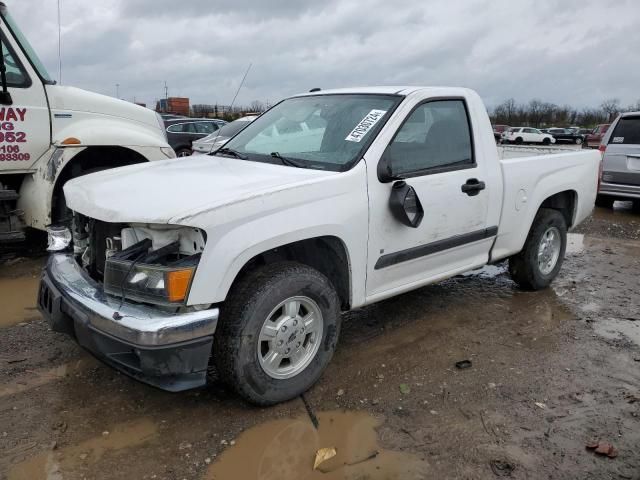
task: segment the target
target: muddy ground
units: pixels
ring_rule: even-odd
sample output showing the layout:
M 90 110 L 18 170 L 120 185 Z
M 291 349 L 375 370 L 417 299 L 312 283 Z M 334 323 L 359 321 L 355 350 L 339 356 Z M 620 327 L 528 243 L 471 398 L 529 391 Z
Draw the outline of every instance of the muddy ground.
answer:
M 571 236 L 571 251 L 553 288 L 539 292 L 519 292 L 500 265 L 429 287 L 345 315 L 343 333 L 336 356 L 321 381 L 305 396 L 320 425 L 316 431 L 300 399 L 264 410 L 247 405 L 216 383 L 199 391 L 171 395 L 136 382 L 95 361 L 65 336 L 51 332 L 34 307 L 38 271 L 44 259 L 13 260 L 0 266 L 0 479 L 301 479 L 474 478 L 640 479 L 640 215 L 619 202 L 613 212 L 600 209 Z M 599 456 L 584 445 L 598 441 L 613 444 L 617 457 Z M 335 447 L 337 455 L 312 470 L 316 450 Z M 471 368 L 457 369 L 455 363 L 469 359 Z

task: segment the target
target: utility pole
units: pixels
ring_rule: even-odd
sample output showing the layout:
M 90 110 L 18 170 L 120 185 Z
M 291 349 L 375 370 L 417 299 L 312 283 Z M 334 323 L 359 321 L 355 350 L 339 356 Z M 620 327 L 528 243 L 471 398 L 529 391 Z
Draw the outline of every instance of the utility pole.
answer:
M 120 99 L 119 94 L 119 88 L 120 84 L 118 83 L 115 84 L 116 88 L 116 98 Z

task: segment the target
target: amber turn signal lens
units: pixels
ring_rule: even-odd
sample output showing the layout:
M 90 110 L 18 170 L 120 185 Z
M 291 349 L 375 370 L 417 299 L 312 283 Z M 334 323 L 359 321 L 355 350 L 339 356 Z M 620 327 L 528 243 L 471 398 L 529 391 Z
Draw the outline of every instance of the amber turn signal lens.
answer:
M 61 142 L 61 143 L 65 145 L 77 145 L 81 144 L 81 141 L 77 138 L 73 137 L 69 137 L 65 139 Z
M 168 271 L 166 274 L 166 290 L 169 301 L 176 302 L 184 300 L 187 293 L 194 270 L 195 269 L 184 269 L 182 270 L 178 270 Z

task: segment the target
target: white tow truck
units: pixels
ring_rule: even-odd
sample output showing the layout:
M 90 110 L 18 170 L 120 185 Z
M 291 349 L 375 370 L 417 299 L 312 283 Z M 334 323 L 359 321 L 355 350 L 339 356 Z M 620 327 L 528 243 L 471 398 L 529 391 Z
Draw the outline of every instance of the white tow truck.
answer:
M 67 214 L 62 187 L 67 180 L 92 172 L 108 168 L 176 157 L 166 140 L 166 132 L 161 118 L 151 110 L 120 100 L 71 87 L 56 85 L 11 16 L 4 4 L 0 3 L 1 54 L 0 63 L 0 245 L 24 241 L 26 227 L 43 230 L 53 222 L 60 222 Z
M 354 309 L 508 258 L 510 276 L 523 288 L 535 290 L 547 287 L 558 274 L 565 252 L 568 231 L 591 213 L 597 190 L 600 154 L 592 151 L 565 151 L 524 156 L 520 150 L 497 150 L 485 106 L 476 92 L 463 88 L 374 87 L 312 92 L 286 99 L 256 119 L 214 153 L 183 160 L 131 166 L 98 173 L 70 181 L 64 188 L 69 207 L 75 211 L 73 232 L 62 230 L 51 241 L 57 251 L 50 256 L 41 283 L 39 306 L 56 331 L 73 332 L 75 340 L 109 364 L 145 382 L 173 391 L 204 385 L 209 362 L 212 358 L 222 379 L 249 401 L 265 405 L 293 398 L 315 384 L 330 360 L 338 342 L 342 311 Z M 77 233 L 89 232 L 88 240 Z

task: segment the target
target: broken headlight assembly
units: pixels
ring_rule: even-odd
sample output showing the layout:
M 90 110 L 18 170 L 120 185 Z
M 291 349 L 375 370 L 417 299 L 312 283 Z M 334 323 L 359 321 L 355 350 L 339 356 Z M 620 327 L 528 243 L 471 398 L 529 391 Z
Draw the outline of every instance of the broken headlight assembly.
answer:
M 179 252 L 179 242 L 174 242 L 156 250 L 151 250 L 152 243 L 150 239 L 145 239 L 133 245 L 106 258 L 104 274 L 104 291 L 109 294 L 140 302 L 166 306 L 182 306 L 186 301 L 200 255 L 199 253 L 182 257 Z

